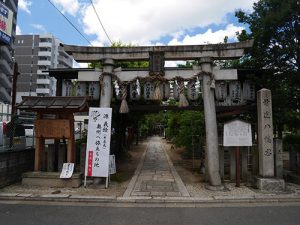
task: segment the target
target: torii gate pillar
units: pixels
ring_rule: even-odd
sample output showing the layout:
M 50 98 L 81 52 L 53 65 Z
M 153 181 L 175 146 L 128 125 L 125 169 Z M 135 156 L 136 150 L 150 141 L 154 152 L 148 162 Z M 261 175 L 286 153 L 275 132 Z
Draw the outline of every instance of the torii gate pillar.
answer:
M 111 104 L 112 94 L 112 86 L 111 82 L 112 82 L 111 74 L 113 73 L 114 65 L 114 60 L 112 59 L 104 59 L 103 62 L 103 80 L 99 82 L 102 82 L 101 86 L 100 103 L 100 107 L 103 108 L 109 108 Z
M 216 115 L 214 95 L 214 90 L 211 86 L 212 82 L 211 76 L 212 72 L 212 58 L 208 57 L 204 57 L 199 60 L 202 70 L 210 74 L 203 75 L 203 91 L 204 113 L 205 117 L 206 139 L 206 152 L 207 166 L 206 171 L 208 174 L 209 182 L 211 186 L 216 187 L 221 186 L 221 180 L 219 172 L 219 164 L 218 141 L 218 137 L 217 128 Z

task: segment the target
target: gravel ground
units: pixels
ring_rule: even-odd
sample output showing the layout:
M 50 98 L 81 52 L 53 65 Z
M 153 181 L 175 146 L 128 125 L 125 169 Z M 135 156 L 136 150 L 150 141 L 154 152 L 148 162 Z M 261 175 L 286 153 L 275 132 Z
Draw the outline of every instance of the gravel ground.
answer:
M 163 139 L 163 144 L 178 173 L 185 185 L 191 197 L 197 197 L 202 198 L 216 196 L 244 197 L 251 196 L 251 197 L 256 196 L 267 196 L 282 195 L 283 197 L 286 195 L 300 195 L 300 185 L 288 183 L 286 183 L 286 192 L 282 193 L 265 193 L 261 192 L 257 189 L 247 186 L 243 184 L 239 187 L 235 187 L 235 183 L 230 183 L 228 182 L 224 183 L 225 189 L 222 191 L 211 191 L 206 188 L 207 183 L 204 182 L 204 175 L 193 171 L 192 163 L 191 160 L 182 159 L 181 155 L 182 149 L 177 149 L 173 147 L 171 143 L 170 143 Z M 198 160 L 195 164 L 199 164 Z
M 108 189 L 105 189 L 105 184 L 93 184 L 91 179 L 87 181 L 87 187 L 85 188 L 82 186 L 78 188 L 53 188 L 22 185 L 21 183 L 17 183 L 0 189 L 0 194 L 1 192 L 12 193 L 19 193 L 39 195 L 52 194 L 68 194 L 72 195 L 93 196 L 110 196 L 117 197 L 122 196 L 126 189 L 135 171 L 143 153 L 145 151 L 147 143 L 146 141 L 141 141 L 138 146 L 132 145 L 132 146 L 129 152 L 129 157 L 121 162 L 116 162 L 117 174 L 113 176 L 110 184 Z
M 13 193 L 18 193 L 38 195 L 53 194 L 63 194 L 89 196 L 103 196 L 118 197 L 122 196 L 126 189 L 145 150 L 148 142 L 144 141 L 137 146 L 133 145 L 129 152 L 130 158 L 119 163 L 117 161 L 117 175 L 115 179 L 117 181 L 112 181 L 108 189 L 106 189 L 104 184 L 93 185 L 91 180 L 88 180 L 87 188 L 82 187 L 76 188 L 51 188 L 43 187 L 25 186 L 20 183 L 14 184 L 1 189 L 0 192 Z M 180 151 L 177 151 L 170 147 L 173 145 L 163 139 L 162 142 L 173 164 L 186 187 L 191 197 L 205 198 L 215 196 L 243 197 L 252 196 L 267 196 L 282 195 L 283 197 L 286 195 L 300 195 L 300 185 L 286 183 L 287 193 L 263 193 L 256 189 L 250 188 L 242 184 L 239 188 L 235 187 L 235 183 L 224 183 L 225 189 L 224 191 L 214 191 L 208 190 L 205 186 L 203 175 L 198 173 L 193 172 L 193 169 L 191 164 L 191 160 L 185 160 L 181 158 Z

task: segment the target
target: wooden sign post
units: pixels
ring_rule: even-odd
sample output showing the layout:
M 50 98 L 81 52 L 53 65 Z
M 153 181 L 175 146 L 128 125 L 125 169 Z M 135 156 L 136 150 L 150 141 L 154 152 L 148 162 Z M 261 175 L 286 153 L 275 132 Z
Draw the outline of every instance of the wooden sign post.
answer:
M 235 157 L 236 155 L 236 187 L 240 187 L 240 151 L 239 147 L 242 146 L 252 146 L 252 141 L 251 124 L 237 119 L 236 120 L 230 121 L 224 124 L 223 142 L 223 146 L 235 146 L 236 148 Z

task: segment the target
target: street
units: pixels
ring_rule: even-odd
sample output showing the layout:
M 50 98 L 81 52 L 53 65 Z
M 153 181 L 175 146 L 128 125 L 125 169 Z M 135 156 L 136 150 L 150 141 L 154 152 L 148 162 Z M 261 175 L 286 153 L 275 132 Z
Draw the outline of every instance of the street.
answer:
M 282 206 L 269 204 L 264 206 L 256 205 L 253 203 L 249 205 L 235 205 L 203 206 L 198 208 L 178 207 L 160 208 L 152 207 L 124 207 L 113 207 L 70 205 L 51 205 L 47 203 L 37 203 L 40 205 L 28 204 L 0 204 L 0 224 L 3 225 L 103 225 L 155 225 L 190 225 L 194 224 L 201 225 L 297 225 L 300 221 L 300 206 L 286 205 Z

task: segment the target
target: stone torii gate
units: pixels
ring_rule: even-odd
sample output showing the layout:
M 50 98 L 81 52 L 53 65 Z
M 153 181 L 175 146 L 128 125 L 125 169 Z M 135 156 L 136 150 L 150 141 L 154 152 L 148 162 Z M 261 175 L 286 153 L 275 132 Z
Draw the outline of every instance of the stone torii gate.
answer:
M 221 187 L 221 180 L 219 172 L 219 163 L 218 140 L 216 115 L 214 93 L 214 80 L 237 80 L 237 70 L 221 70 L 213 67 L 214 60 L 219 60 L 238 59 L 244 55 L 244 49 L 252 47 L 253 41 L 242 42 L 225 44 L 194 45 L 184 46 L 150 46 L 128 47 L 94 47 L 80 46 L 64 45 L 65 51 L 73 56 L 77 62 L 101 62 L 104 68 L 100 71 L 102 79 L 101 84 L 100 107 L 110 107 L 112 96 L 112 76 L 116 76 L 120 81 L 125 82 L 131 81 L 135 78 L 145 78 L 151 76 L 159 76 L 169 80 L 179 77 L 186 79 L 191 78 L 196 75 L 202 75 L 204 109 L 206 133 L 206 147 L 207 168 L 209 182 L 213 189 Z M 122 67 L 114 69 L 114 65 L 116 61 L 149 61 L 150 62 L 149 71 L 122 71 Z M 164 62 L 168 60 L 170 61 L 183 60 L 198 60 L 200 66 L 192 68 L 194 70 L 165 70 Z M 95 73 L 78 75 L 78 81 L 99 81 L 99 75 L 95 77 Z

